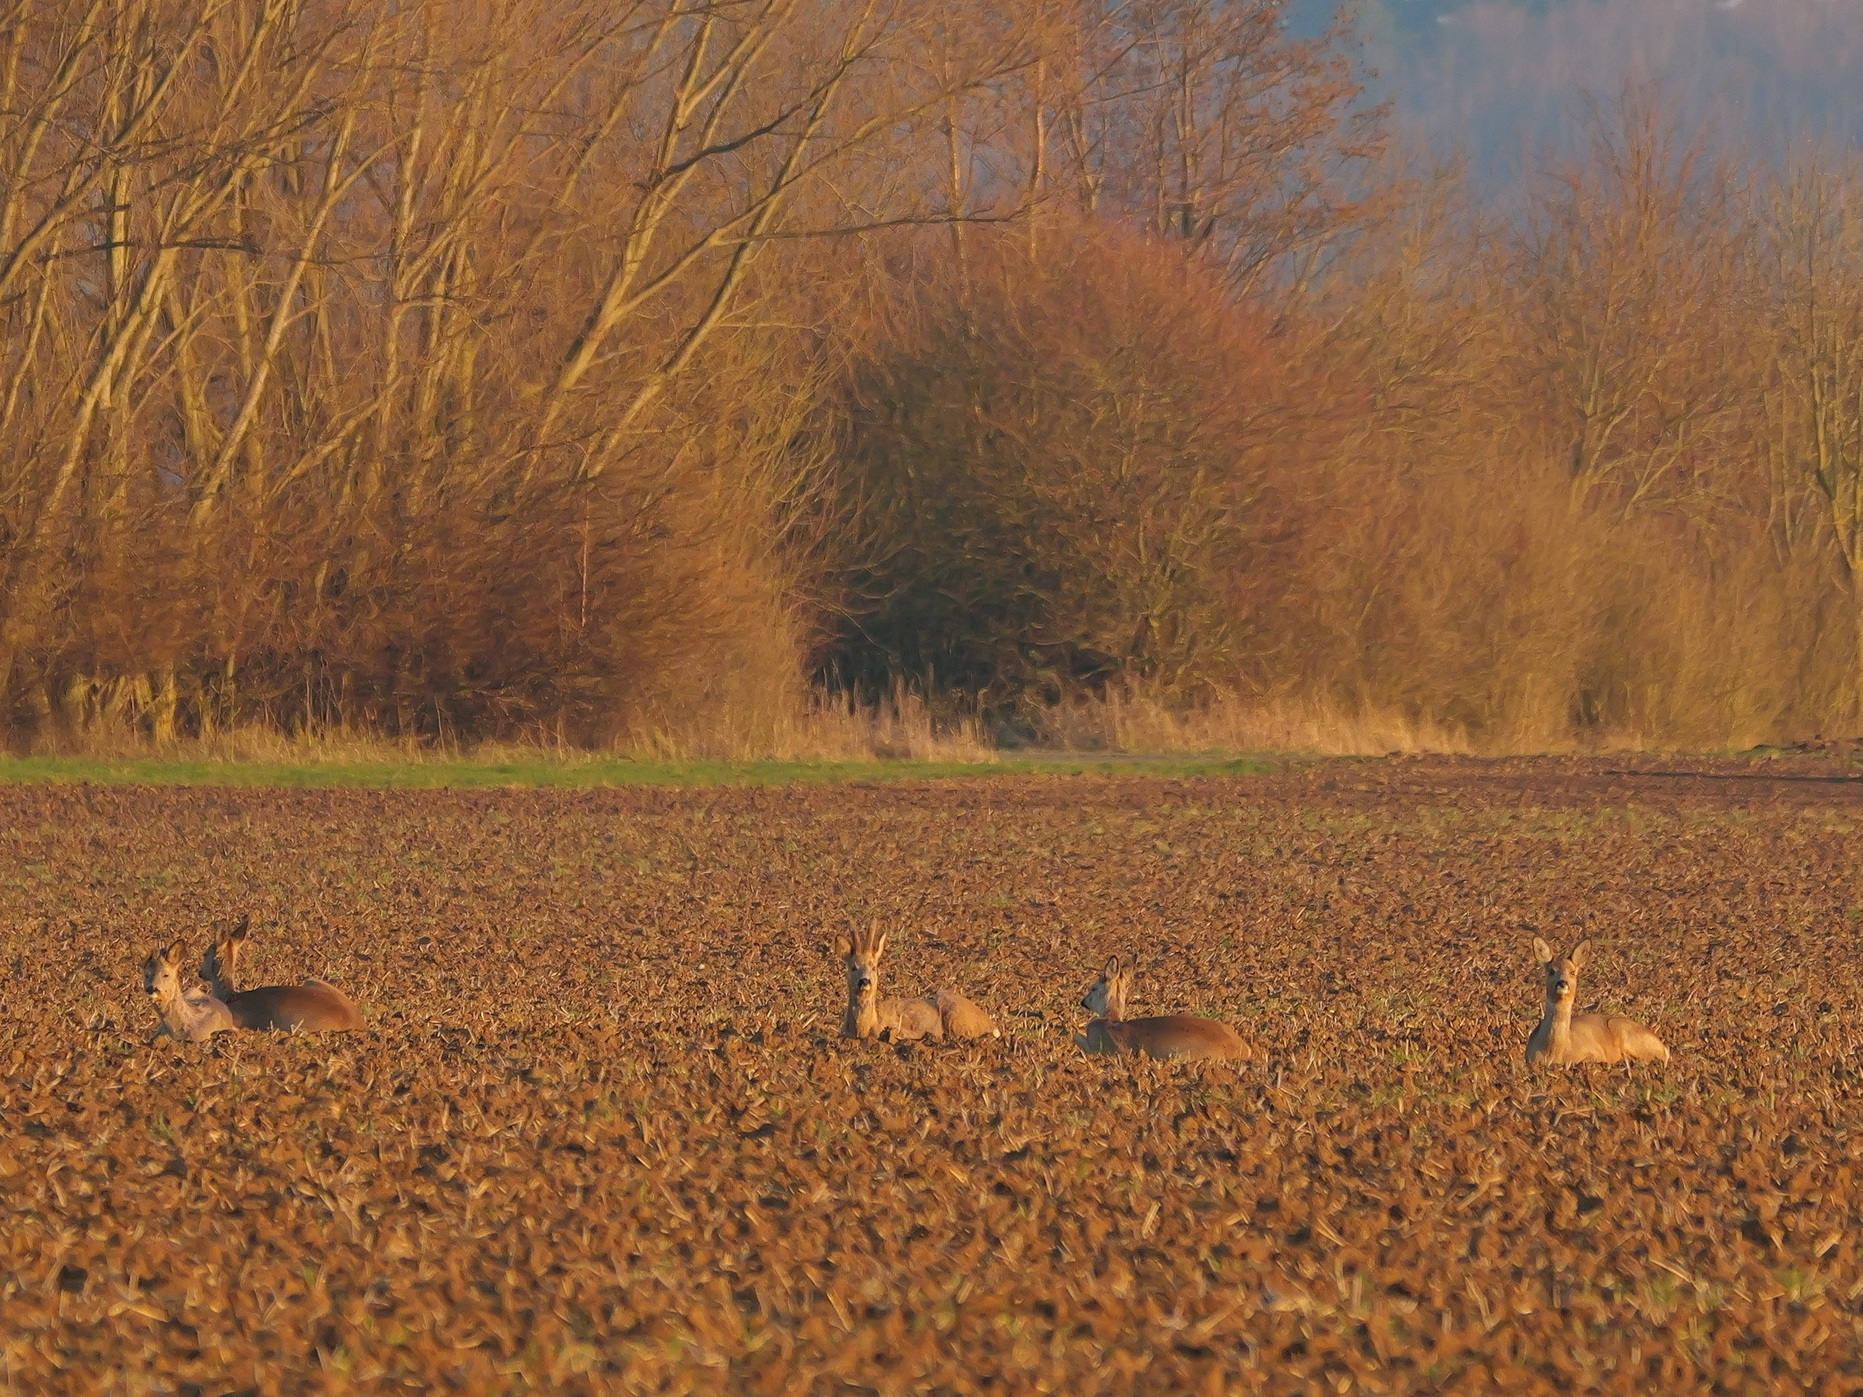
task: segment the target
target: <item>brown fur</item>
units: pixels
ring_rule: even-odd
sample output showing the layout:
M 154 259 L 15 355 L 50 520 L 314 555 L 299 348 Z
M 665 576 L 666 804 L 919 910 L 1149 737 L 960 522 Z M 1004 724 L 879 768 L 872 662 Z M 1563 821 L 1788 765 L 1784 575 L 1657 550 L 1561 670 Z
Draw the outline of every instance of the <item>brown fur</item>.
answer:
M 241 1029 L 296 1031 L 344 1031 L 362 1028 L 364 1022 L 355 1004 L 337 986 L 315 977 L 297 985 L 273 985 L 240 992 L 236 987 L 237 959 L 248 938 L 249 918 L 243 916 L 233 931 L 210 947 L 203 960 L 202 974 L 231 1013 L 234 1024 Z
M 1081 1005 L 1096 1016 L 1075 1043 L 1089 1053 L 1120 1054 L 1142 1053 L 1153 1058 L 1242 1059 L 1252 1055 L 1247 1043 L 1230 1027 L 1216 1020 L 1181 1014 L 1127 1020 L 1124 1016 L 1131 978 L 1115 957 L 1109 959 L 1100 977 L 1089 987 Z
M 931 998 L 942 1022 L 944 1036 L 959 1039 L 969 1039 L 1000 1036 L 1000 1030 L 988 1013 L 959 992 L 948 989 L 938 989 Z
M 216 1033 L 233 1029 L 236 1024 L 226 1005 L 202 986 L 183 988 L 179 970 L 184 954 L 179 942 L 150 954 L 144 965 L 144 986 L 164 1023 L 157 1036 L 164 1032 L 191 1042 L 204 1041 Z
M 1546 979 L 1543 1018 L 1528 1040 L 1527 1057 L 1529 1065 L 1669 1061 L 1669 1050 L 1654 1033 L 1636 1021 L 1624 1017 L 1572 1013 L 1579 971 L 1589 942 L 1581 942 L 1568 956 L 1556 957 L 1544 939 L 1534 938 L 1534 948 Z
M 842 1028 L 843 1036 L 898 1041 L 964 1039 L 999 1035 L 998 1027 L 985 1011 L 956 991 L 942 989 L 930 998 L 881 997 L 878 988 L 878 970 L 888 936 L 873 925 L 865 930 L 855 927 L 839 942 L 847 973 L 848 1001 Z

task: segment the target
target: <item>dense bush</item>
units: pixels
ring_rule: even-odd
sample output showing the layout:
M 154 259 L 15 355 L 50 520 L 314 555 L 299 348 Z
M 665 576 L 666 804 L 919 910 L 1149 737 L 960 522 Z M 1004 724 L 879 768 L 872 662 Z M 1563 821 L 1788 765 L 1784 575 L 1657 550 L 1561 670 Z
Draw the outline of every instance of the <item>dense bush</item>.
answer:
M 1081 686 L 1126 679 L 1187 695 L 1234 675 L 1246 645 L 1233 594 L 1247 577 L 1263 436 L 1250 368 L 1264 350 L 1255 318 L 1225 304 L 1222 285 L 1169 247 L 1087 230 L 1067 230 L 1038 255 L 1018 236 L 980 241 L 963 286 L 946 277 L 911 287 L 883 351 L 857 360 L 847 396 L 846 490 L 873 537 L 871 564 L 859 574 L 854 595 L 871 599 L 844 643 L 846 672 L 877 687 L 898 676 L 925 687 L 950 686 L 1002 701 L 1055 701 Z

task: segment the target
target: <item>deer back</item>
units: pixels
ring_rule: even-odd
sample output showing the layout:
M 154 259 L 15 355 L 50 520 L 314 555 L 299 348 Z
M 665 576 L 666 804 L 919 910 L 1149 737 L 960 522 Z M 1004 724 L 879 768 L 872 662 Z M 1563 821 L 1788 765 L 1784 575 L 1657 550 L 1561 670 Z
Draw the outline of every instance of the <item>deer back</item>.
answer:
M 1669 1061 L 1668 1049 L 1655 1034 L 1640 1024 L 1627 1018 L 1595 1014 L 1573 1015 L 1565 1060 L 1574 1063 L 1590 1062 L 1615 1063 L 1626 1061 Z
M 228 1008 L 222 1001 L 202 988 L 186 993 L 182 998 L 187 1025 L 187 1035 L 191 1041 L 200 1042 L 220 1032 L 233 1030 L 237 1025 Z
M 287 1031 L 347 1031 L 362 1027 L 362 1017 L 352 1000 L 334 985 L 317 979 L 296 986 L 268 986 L 233 994 L 226 1003 L 237 1027 L 248 1029 L 271 1029 Z
M 936 1005 L 927 999 L 883 998 L 878 1003 L 879 1036 L 888 1036 L 895 1041 L 938 1040 L 944 1037 L 943 1020 Z
M 1096 1020 L 1088 1025 L 1089 1044 L 1094 1041 L 1096 1027 L 1102 1040 L 1121 1053 L 1140 1053 L 1155 1058 L 1191 1058 L 1228 1059 L 1245 1058 L 1250 1055 L 1247 1045 L 1233 1029 L 1219 1021 L 1187 1015 L 1170 1015 L 1119 1021 Z M 1089 1051 L 1103 1051 L 1107 1049 L 1089 1047 Z
M 960 993 L 950 989 L 940 989 L 933 997 L 932 1001 L 940 1017 L 944 1036 L 959 1039 L 972 1039 L 990 1036 L 1000 1036 L 1000 1031 L 993 1019 L 987 1012 Z

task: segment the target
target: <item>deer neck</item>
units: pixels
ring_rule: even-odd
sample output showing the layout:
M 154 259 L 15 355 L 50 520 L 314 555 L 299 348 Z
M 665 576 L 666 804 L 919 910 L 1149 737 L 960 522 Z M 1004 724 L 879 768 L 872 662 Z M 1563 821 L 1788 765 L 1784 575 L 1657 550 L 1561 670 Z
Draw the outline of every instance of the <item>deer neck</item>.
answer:
M 1105 1010 L 1101 1017 L 1106 1023 L 1121 1023 L 1125 1017 L 1125 993 L 1122 985 L 1119 989 L 1110 989 L 1106 998 Z
M 177 990 L 157 1001 L 165 1025 L 172 1036 L 184 1039 L 191 1038 L 192 1030 L 199 1020 L 200 1016 L 193 1006 L 189 1004 L 181 991 Z
M 209 959 L 206 966 L 209 986 L 213 995 L 223 1001 L 229 999 L 234 993 L 234 959 L 230 956 L 223 961 L 216 951 Z
M 1546 1030 L 1548 1046 L 1556 1052 L 1569 1044 L 1575 994 L 1561 1001 L 1549 998 L 1546 1002 L 1541 1026 Z
M 865 1038 L 877 1037 L 882 1028 L 877 991 L 863 998 L 856 995 L 851 995 L 843 1023 L 843 1036 Z

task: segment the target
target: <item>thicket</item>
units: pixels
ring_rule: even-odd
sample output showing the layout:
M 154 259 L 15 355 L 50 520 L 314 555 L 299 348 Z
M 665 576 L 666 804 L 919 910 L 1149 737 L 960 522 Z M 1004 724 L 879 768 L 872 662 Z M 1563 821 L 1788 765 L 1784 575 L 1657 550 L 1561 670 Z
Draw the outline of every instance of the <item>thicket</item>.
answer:
M 819 694 L 911 686 L 1030 729 L 1083 694 L 1138 695 L 1172 708 L 1292 701 L 1344 714 L 1393 712 L 1492 748 L 1612 741 L 1715 745 L 1863 727 L 1863 181 L 1841 153 L 1768 167 L 1672 139 L 1659 115 L 1628 105 L 1586 155 L 1549 168 L 1505 207 L 1473 205 L 1455 176 L 1395 169 L 1340 37 L 1292 41 L 1269 5 L 1160 0 L 1113 8 L 1055 0 L 1007 13 L 943 4 L 269 0 L 25 0 L 0 32 L 0 707 L 16 745 L 126 726 L 158 739 L 254 724 L 460 739 L 544 735 L 577 743 L 769 749 Z

